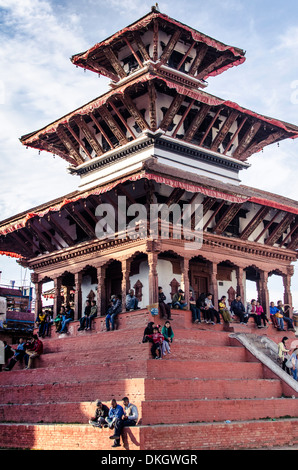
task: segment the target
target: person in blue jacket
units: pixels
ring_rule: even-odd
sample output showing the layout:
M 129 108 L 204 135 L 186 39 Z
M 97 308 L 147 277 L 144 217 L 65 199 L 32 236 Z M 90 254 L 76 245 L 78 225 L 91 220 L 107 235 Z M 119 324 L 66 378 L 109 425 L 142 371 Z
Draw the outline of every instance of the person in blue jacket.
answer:
M 116 399 L 112 399 L 111 402 L 111 406 L 109 410 L 108 416 L 105 418 L 108 425 L 110 429 L 113 429 L 115 425 L 115 423 L 117 419 L 121 419 L 124 412 L 123 407 L 117 403 Z

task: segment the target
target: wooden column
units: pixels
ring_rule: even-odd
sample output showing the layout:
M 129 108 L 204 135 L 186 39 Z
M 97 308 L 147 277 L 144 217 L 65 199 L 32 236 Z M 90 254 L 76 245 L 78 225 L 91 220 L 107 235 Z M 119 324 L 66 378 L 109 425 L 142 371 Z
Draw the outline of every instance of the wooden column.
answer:
M 82 313 L 82 292 L 81 288 L 82 280 L 82 272 L 79 272 L 75 273 L 75 283 L 74 308 L 74 320 L 78 320 L 81 317 Z
M 121 262 L 122 268 L 122 283 L 121 287 L 122 293 L 122 312 L 126 312 L 126 296 L 130 288 L 130 282 L 129 277 L 130 273 L 131 261 L 130 259 L 126 259 Z
M 100 316 L 104 316 L 106 312 L 105 310 L 106 304 L 106 294 L 105 283 L 106 267 L 104 266 L 99 266 L 97 269 L 97 283 L 98 281 L 97 288 L 97 314 L 100 318 Z
M 62 302 L 61 295 L 62 279 L 61 277 L 57 277 L 53 279 L 54 281 L 54 301 L 53 312 L 53 316 L 55 319 L 58 313 L 59 313 Z
M 244 281 L 243 283 L 244 275 L 244 271 L 242 267 L 236 267 L 236 273 L 237 285 L 236 294 L 241 296 L 241 300 L 244 304 L 245 299 L 244 298 Z
M 264 313 L 269 317 L 270 310 L 269 301 L 268 279 L 268 272 L 261 270 L 260 271 L 260 278 L 257 284 L 257 285 L 259 300 L 264 310 Z
M 41 312 L 42 308 L 42 287 L 43 283 L 41 282 L 36 282 L 35 285 L 35 319 L 40 312 Z
M 291 281 L 292 275 L 288 273 L 289 274 L 283 275 L 284 294 L 284 304 L 286 305 L 290 305 L 290 315 L 292 318 L 292 309 L 293 303 L 292 299 L 291 286 Z
M 189 258 L 186 258 L 184 257 L 181 263 L 181 286 L 184 291 L 185 296 L 185 300 L 187 304 L 188 308 L 189 306 L 189 290 L 190 286 L 189 275 Z
M 158 303 L 158 277 L 157 268 L 158 254 L 155 252 L 150 252 L 148 253 L 149 275 L 149 304 L 156 303 Z
M 213 304 L 215 309 L 218 310 L 218 292 L 217 273 L 217 264 L 216 262 L 212 262 L 210 272 L 211 277 L 210 288 L 210 292 L 212 293 L 213 297 Z

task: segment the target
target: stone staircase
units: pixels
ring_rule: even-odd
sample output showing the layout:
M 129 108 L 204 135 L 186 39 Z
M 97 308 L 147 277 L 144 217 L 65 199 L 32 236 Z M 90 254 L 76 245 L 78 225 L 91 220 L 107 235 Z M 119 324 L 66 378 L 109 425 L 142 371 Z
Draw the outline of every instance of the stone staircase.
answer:
M 113 397 L 120 403 L 123 396 L 127 396 L 138 407 L 140 419 L 138 427 L 126 428 L 119 450 L 182 450 L 272 448 L 282 446 L 296 446 L 298 442 L 298 397 L 296 382 L 287 384 L 233 337 L 233 333 L 265 335 L 276 343 L 286 334 L 290 339 L 295 339 L 295 332 L 278 332 L 270 325 L 267 329 L 257 330 L 251 321 L 246 327 L 234 322 L 229 328 L 222 325 L 192 324 L 190 311 L 172 311 L 172 324 L 175 336 L 170 355 L 165 356 L 162 360 L 151 360 L 150 345 L 142 342 L 144 328 L 152 318 L 147 310 L 125 313 L 119 315 L 119 330 L 106 332 L 103 318 L 97 319 L 92 331 L 78 331 L 78 322 L 71 322 L 68 335 L 57 335 L 53 330 L 51 338 L 44 338 L 44 354 L 36 361 L 36 369 L 24 370 L 18 363 L 12 371 L 0 373 L 0 448 L 68 450 L 110 450 L 112 442 L 109 438 L 112 432 L 108 429 L 96 429 L 88 424 L 89 417 L 93 416 L 97 398 L 109 405 Z

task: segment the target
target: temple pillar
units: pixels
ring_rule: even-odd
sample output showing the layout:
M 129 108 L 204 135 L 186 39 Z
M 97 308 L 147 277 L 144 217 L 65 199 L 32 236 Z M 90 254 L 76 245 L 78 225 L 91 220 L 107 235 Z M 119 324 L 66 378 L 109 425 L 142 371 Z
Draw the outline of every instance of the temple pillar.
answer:
M 181 262 L 181 287 L 184 291 L 186 304 L 189 308 L 189 290 L 190 286 L 189 275 L 189 263 L 190 259 L 184 257 L 182 261 Z
M 149 276 L 149 304 L 158 303 L 158 277 L 157 268 L 158 254 L 155 252 L 149 252 L 148 254 Z
M 81 317 L 82 313 L 82 292 L 81 288 L 82 282 L 82 272 L 79 272 L 75 273 L 75 286 L 74 305 L 74 320 L 78 320 Z
M 210 292 L 212 293 L 213 297 L 213 304 L 215 309 L 218 310 L 218 291 L 217 272 L 217 264 L 216 262 L 212 262 L 211 264 L 210 273 Z
M 257 282 L 259 300 L 264 310 L 264 312 L 269 318 L 270 308 L 269 300 L 268 279 L 268 272 L 261 270 L 260 273 L 260 278 L 258 284 Z
M 53 279 L 54 283 L 54 301 L 53 312 L 53 316 L 55 319 L 60 310 L 62 302 L 61 296 L 62 278 L 63 277 L 57 277 Z
M 42 282 L 38 282 L 36 278 L 35 282 L 32 278 L 32 282 L 34 282 L 35 290 L 35 319 L 40 312 L 41 312 L 42 308 L 42 287 L 43 283 Z
M 131 260 L 130 259 L 126 259 L 122 261 L 121 260 L 122 270 L 122 281 L 121 285 L 122 297 L 122 312 L 126 312 L 126 295 L 128 294 L 130 287 L 130 280 L 129 280 L 131 264 Z
M 106 312 L 105 313 L 106 295 L 105 283 L 106 267 L 104 266 L 99 266 L 97 269 L 97 283 L 98 281 L 97 288 L 97 315 L 100 316 L 104 316 Z
M 240 295 L 241 296 L 241 300 L 244 304 L 245 299 L 244 298 L 244 271 L 242 267 L 236 267 L 236 274 L 237 284 L 236 295 Z
M 287 305 L 291 306 L 289 311 L 288 316 L 292 317 L 292 309 L 293 305 L 291 289 L 291 282 L 292 274 L 290 273 L 286 273 L 288 274 L 283 275 L 284 295 L 284 303 L 285 307 Z

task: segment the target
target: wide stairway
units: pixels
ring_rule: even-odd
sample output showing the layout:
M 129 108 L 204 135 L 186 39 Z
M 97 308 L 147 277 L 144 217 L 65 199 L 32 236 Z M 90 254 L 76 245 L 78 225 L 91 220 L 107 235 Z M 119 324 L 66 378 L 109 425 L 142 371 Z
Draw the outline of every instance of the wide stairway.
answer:
M 152 318 L 147 310 L 134 311 L 119 315 L 119 327 L 116 331 L 106 332 L 103 318 L 97 319 L 91 331 L 78 331 L 78 322 L 71 322 L 68 335 L 57 335 L 53 330 L 50 338 L 44 338 L 44 354 L 35 361 L 35 369 L 25 370 L 18 362 L 11 372 L 0 372 L 0 448 L 56 450 L 112 450 L 111 430 L 94 428 L 87 423 L 94 414 L 96 399 L 100 400 L 109 406 L 113 397 L 122 405 L 122 397 L 126 396 L 138 407 L 140 420 L 138 426 L 125 429 L 119 450 L 204 450 L 274 448 L 298 445 L 298 394 L 275 375 L 231 336 L 232 332 L 254 333 L 258 335 L 265 335 L 278 343 L 285 334 L 291 340 L 296 338 L 293 332 L 277 332 L 271 325 L 266 329 L 258 330 L 251 321 L 247 327 L 234 322 L 228 330 L 222 325 L 192 324 L 190 311 L 172 311 L 172 325 L 175 336 L 170 353 L 161 360 L 152 360 L 150 352 L 150 344 L 142 342 L 144 328 Z M 165 323 L 155 317 L 156 323 Z

